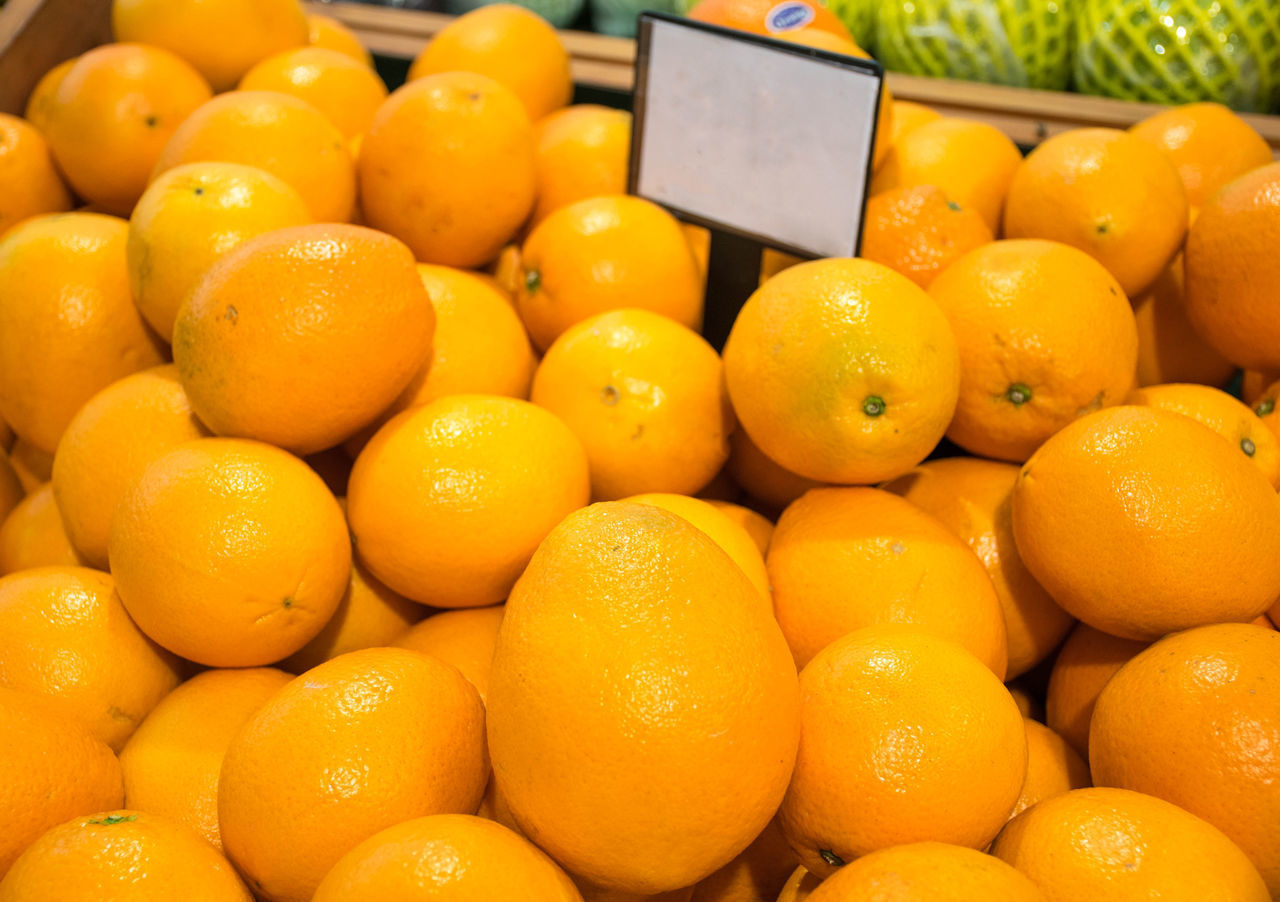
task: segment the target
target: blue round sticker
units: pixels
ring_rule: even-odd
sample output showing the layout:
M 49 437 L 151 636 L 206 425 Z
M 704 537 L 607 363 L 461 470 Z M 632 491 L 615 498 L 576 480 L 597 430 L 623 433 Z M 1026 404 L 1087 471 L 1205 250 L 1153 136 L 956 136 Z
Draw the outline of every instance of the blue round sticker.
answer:
M 767 30 L 772 33 L 784 32 L 799 29 L 811 23 L 816 16 L 813 6 L 799 0 L 787 0 L 773 7 L 766 15 L 765 22 Z

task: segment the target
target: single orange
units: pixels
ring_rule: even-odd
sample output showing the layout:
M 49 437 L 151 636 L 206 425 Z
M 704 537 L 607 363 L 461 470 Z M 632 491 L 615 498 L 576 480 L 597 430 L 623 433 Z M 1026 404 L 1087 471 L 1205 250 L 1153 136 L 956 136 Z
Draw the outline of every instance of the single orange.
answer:
M 1047 690 L 1045 716 L 1047 726 L 1066 740 L 1079 755 L 1088 757 L 1090 724 L 1098 697 L 1107 683 L 1123 665 L 1147 647 L 1148 643 L 1112 636 L 1079 622 L 1062 646 L 1054 662 Z
M 1221 387 L 1226 385 L 1236 370 L 1236 366 L 1207 344 L 1190 322 L 1185 303 L 1185 279 L 1183 258 L 1180 253 L 1147 291 L 1132 300 L 1138 335 L 1137 385 L 1141 386 L 1172 382 L 1190 382 Z M 1246 389 L 1245 403 L 1251 402 Z M 1265 384 L 1256 386 L 1259 393 Z
M 44 483 L 34 489 L 16 504 L 0 526 L 0 575 L 11 574 L 34 568 L 52 566 L 75 566 L 84 564 L 71 542 L 59 513 L 50 484 Z
M 766 554 L 774 531 L 774 522 L 757 511 L 739 504 L 715 499 L 705 499 L 715 508 L 745 529 L 754 542 L 761 555 Z
M 346 138 L 350 139 L 367 131 L 377 110 L 387 97 L 388 91 L 378 74 L 369 66 L 340 51 L 310 46 L 284 51 L 260 61 L 241 78 L 238 88 L 244 91 L 274 91 L 298 97 L 322 112 Z
M 440 611 L 413 625 L 392 641 L 391 645 L 431 655 L 457 668 L 476 689 L 482 701 L 486 701 L 493 654 L 504 611 L 503 605 L 486 607 Z
M 738 428 L 730 436 L 730 454 L 726 467 L 733 479 L 750 495 L 765 506 L 776 517 L 777 513 L 811 489 L 823 486 L 822 482 L 804 477 L 783 467 L 764 454 L 751 439 L 744 429 Z
M 51 480 L 54 455 L 39 448 L 21 437 L 16 437 L 12 442 L 8 455 L 9 462 L 25 493 L 32 493 Z
M 690 902 L 775 902 L 796 865 L 796 855 L 787 842 L 775 817 L 738 856 L 715 872 L 694 885 Z
M 895 145 L 905 135 L 923 125 L 941 118 L 941 114 L 929 107 L 919 103 L 901 100 L 895 100 L 890 144 Z
M 777 902 L 803 902 L 808 899 L 823 881 L 800 865 L 791 874 L 777 898 Z
M 1280 402 L 1280 381 L 1270 383 L 1253 401 L 1254 412 L 1259 418 L 1277 438 L 1280 438 L 1280 411 L 1276 410 Z M 17 469 L 17 464 L 15 460 L 15 469 Z M 18 476 L 22 475 L 20 470 Z
M 14 468 L 5 454 L 0 453 L 0 525 L 6 519 L 8 515 L 25 496 L 25 490 Z
M 0 235 L 18 223 L 35 215 L 70 210 L 72 199 L 52 158 L 48 143 L 39 130 L 16 116 L 0 113 L 0 195 L 5 199 L 0 205 Z
M 868 900 L 893 900 L 897 902 L 986 902 L 999 899 L 1003 902 L 1043 902 L 1048 898 L 1032 881 L 1008 864 L 974 849 L 938 842 L 922 842 L 898 846 L 871 853 L 842 868 L 807 897 L 813 902 L 864 902 Z
M 1264 393 L 1269 394 L 1271 386 L 1280 379 L 1280 370 L 1260 369 L 1244 369 L 1241 374 L 1240 397 L 1245 403 L 1256 407 L 1264 400 Z M 1259 416 L 1266 416 L 1260 412 Z
M 341 52 L 373 69 L 374 61 L 371 54 L 354 31 L 337 19 L 324 14 L 307 14 L 306 19 L 309 32 L 308 46 L 320 47 Z
M 786 32 L 811 28 L 825 31 L 852 42 L 850 33 L 837 16 L 820 3 L 812 3 L 801 0 L 787 7 L 784 14 L 773 0 L 700 0 L 687 13 L 689 18 L 721 26 L 773 37 Z
M 72 57 L 56 65 L 43 74 L 26 101 L 23 117 L 43 134 L 47 136 L 57 103 L 57 92 L 62 80 L 74 65 L 79 57 Z
M 1027 775 L 1018 799 L 1010 816 L 1015 816 L 1043 800 L 1092 785 L 1089 766 L 1065 739 L 1043 724 L 1024 716 L 1024 727 L 1026 732 L 1028 751 Z
M 860 257 L 886 265 L 905 276 L 927 290 L 937 275 L 968 252 L 993 240 L 992 231 L 978 213 L 949 200 L 942 190 L 929 184 L 893 189 L 872 197 L 867 203 Z
M 620 195 L 626 192 L 632 116 L 629 112 L 591 104 L 582 104 L 564 108 L 548 115 L 535 124 L 535 160 L 537 184 L 537 201 L 530 221 L 535 226 L 554 211 L 577 201 L 601 195 Z

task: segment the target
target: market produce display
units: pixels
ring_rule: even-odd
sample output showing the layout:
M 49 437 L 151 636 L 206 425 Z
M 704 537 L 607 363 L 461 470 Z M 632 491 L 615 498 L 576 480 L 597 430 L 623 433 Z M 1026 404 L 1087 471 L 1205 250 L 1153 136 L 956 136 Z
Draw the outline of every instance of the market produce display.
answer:
M 355 33 L 288 0 L 114 0 L 116 38 L 44 73 L 21 116 L 0 114 L 0 730 L 0 902 L 309 902 L 955 902 L 1180 899 L 1263 902 L 1280 898 L 1280 308 L 1280 164 L 1250 123 L 1219 102 L 1172 106 L 1127 129 L 1073 129 L 1024 154 L 999 128 L 884 97 L 860 258 L 804 260 L 771 250 L 722 350 L 702 337 L 709 234 L 625 190 L 632 115 L 572 100 L 568 52 L 551 24 L 523 6 L 492 4 L 452 20 L 413 60 L 406 85 L 386 86 Z M 870 40 L 886 60 L 938 74 L 1054 88 L 1121 71 L 1085 61 L 1081 16 L 1099 33 L 1184 26 L 1230 39 L 1143 67 L 1145 99 L 1177 98 L 1190 72 L 1235 105 L 1265 107 L 1277 85 L 1270 5 L 1173 3 L 1158 24 L 1137 2 L 890 4 L 701 0 L 691 17 L 854 56 Z

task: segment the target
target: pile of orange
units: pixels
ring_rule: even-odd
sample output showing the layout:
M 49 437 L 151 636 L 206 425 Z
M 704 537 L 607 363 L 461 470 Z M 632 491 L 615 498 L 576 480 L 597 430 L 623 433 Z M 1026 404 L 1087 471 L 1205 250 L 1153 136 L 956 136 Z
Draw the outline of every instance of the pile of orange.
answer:
M 500 2 L 454 20 L 425 46 L 403 87 L 389 93 L 355 33 L 288 0 L 113 0 L 116 41 L 51 69 L 21 116 L 0 116 L 0 728 L 0 902 L 88 899 L 316 902 L 527 899 L 533 902 L 1173 899 L 1266 902 L 1280 887 L 1280 570 L 1280 165 L 1248 123 L 1212 104 L 1167 110 L 1131 128 L 1064 131 L 1024 156 L 998 129 L 884 97 L 862 258 L 803 261 L 771 253 L 721 353 L 701 336 L 707 236 L 625 190 L 631 114 L 571 101 L 570 59 L 557 33 L 533 12 Z M 799 1 L 784 40 L 864 56 L 828 9 Z M 767 34 L 772 0 L 702 0 L 694 18 Z M 1243 367 L 1243 400 L 1223 390 Z

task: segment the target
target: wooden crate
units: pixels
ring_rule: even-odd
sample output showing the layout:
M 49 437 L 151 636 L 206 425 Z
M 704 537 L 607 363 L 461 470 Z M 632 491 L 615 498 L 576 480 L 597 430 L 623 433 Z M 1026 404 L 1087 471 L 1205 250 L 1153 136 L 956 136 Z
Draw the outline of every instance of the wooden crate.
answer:
M 42 75 L 55 65 L 92 47 L 110 40 L 110 0 L 8 0 L 0 10 L 0 112 L 20 114 L 31 90 Z

